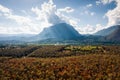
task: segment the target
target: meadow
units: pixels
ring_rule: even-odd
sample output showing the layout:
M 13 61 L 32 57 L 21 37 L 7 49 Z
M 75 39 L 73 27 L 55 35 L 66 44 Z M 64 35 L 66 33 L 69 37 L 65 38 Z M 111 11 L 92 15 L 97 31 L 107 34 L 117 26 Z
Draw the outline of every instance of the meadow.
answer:
M 45 46 L 9 46 L 1 47 L 0 50 L 0 80 L 120 80 L 120 46 L 92 46 L 88 45 L 84 46 L 62 45 L 47 45 Z

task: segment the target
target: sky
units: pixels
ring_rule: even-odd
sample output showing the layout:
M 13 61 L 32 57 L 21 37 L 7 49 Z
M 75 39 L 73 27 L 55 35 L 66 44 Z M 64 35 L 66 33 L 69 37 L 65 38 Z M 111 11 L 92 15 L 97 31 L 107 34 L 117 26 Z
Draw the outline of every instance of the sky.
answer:
M 0 0 L 0 34 L 39 34 L 44 28 L 49 27 L 56 24 L 62 23 L 66 23 L 71 25 L 81 34 L 92 34 L 102 29 L 115 25 L 119 25 L 120 23 L 120 0 Z

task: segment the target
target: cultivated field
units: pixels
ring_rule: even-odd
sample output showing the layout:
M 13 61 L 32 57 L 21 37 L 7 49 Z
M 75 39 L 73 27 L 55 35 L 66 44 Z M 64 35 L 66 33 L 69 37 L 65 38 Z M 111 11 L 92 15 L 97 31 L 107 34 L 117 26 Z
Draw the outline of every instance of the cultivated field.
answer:
M 120 80 L 120 46 L 89 46 L 91 45 L 85 46 L 75 46 L 69 45 L 65 46 L 61 45 L 57 46 L 53 45 L 47 45 L 45 46 L 5 46 L 0 48 L 0 80 Z

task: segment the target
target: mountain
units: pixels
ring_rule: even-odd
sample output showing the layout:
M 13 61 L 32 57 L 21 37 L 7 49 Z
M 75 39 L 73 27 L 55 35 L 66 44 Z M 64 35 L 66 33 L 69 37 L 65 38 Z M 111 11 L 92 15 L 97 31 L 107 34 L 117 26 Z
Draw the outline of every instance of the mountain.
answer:
M 106 35 L 106 39 L 113 41 L 120 41 L 120 26 L 110 34 L 107 36 Z
M 107 36 L 111 34 L 115 31 L 120 27 L 120 25 L 114 25 L 116 26 L 112 26 L 108 28 L 101 30 L 95 33 L 94 35 L 99 36 Z
M 15 40 L 24 41 L 24 39 L 34 36 L 36 35 L 34 34 L 0 34 L 0 41 L 4 41 Z
M 65 44 L 86 44 L 88 45 L 93 44 L 91 45 L 96 44 L 94 45 L 103 44 L 120 44 L 120 25 L 113 26 L 106 29 L 104 29 L 100 31 L 99 30 L 96 34 L 92 35 L 82 35 L 77 32 L 74 28 L 74 27 L 68 24 L 64 23 L 61 23 L 54 25 L 47 28 L 43 29 L 43 31 L 36 35 L 27 34 L 7 35 L 0 35 L 0 45 L 5 44 L 54 44 L 58 43 Z
M 40 34 L 36 36 L 36 38 L 41 40 L 48 39 L 62 40 L 73 40 L 78 39 L 81 35 L 73 28 L 74 27 L 70 25 L 65 23 L 60 23 L 55 25 L 54 25 L 50 27 L 44 29 Z

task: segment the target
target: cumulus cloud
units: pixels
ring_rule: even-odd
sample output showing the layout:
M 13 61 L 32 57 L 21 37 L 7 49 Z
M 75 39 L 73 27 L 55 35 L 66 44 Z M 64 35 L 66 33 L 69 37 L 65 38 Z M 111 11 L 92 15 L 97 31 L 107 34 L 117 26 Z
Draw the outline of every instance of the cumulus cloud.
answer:
M 11 10 L 1 5 L 0 6 L 0 12 L 7 13 L 11 13 Z
M 71 22 L 71 19 L 66 16 L 63 14 L 64 12 L 69 13 L 74 11 L 75 10 L 70 7 L 68 7 L 57 9 L 55 4 L 54 4 L 52 0 L 51 0 L 47 3 L 48 2 L 44 2 L 41 6 L 41 8 L 36 7 L 31 9 L 33 13 L 34 12 L 37 16 L 36 19 L 42 21 L 43 21 L 49 25 L 50 24 L 54 25 L 55 24 L 66 22 L 67 23 L 74 24 L 69 22 Z
M 0 12 L 2 12 L 2 15 L 9 19 L 13 20 L 20 24 L 24 24 L 29 23 L 32 21 L 28 18 L 23 16 L 15 15 L 13 14 L 12 10 L 1 5 L 0 6 Z
M 41 21 L 42 23 L 42 21 L 46 23 L 47 24 L 49 24 L 47 26 L 53 25 L 65 22 L 66 23 L 71 24 L 73 26 L 77 26 L 77 23 L 81 20 L 79 19 L 64 15 L 65 11 L 66 13 L 70 13 L 74 11 L 74 9 L 70 7 L 68 7 L 57 9 L 55 3 L 54 5 L 53 0 L 50 0 L 48 3 L 46 2 L 43 3 L 39 9 L 39 7 L 35 7 L 31 9 L 33 13 L 34 12 L 37 16 L 36 19 Z
M 20 24 L 27 24 L 31 23 L 31 19 L 30 19 L 27 17 L 16 15 L 4 15 L 9 19 L 11 19 L 15 21 Z
M 109 10 L 104 16 L 104 18 L 107 17 L 108 18 L 108 22 L 107 27 L 115 25 L 120 25 L 120 0 L 100 0 L 96 1 L 97 6 L 98 5 L 101 4 L 105 4 L 103 5 L 108 4 L 114 1 L 115 3 L 116 1 L 116 6 L 113 10 Z
M 27 34 L 35 34 L 37 33 L 33 32 L 34 29 L 30 29 L 28 26 L 20 27 L 16 27 L 14 28 L 12 27 L 0 26 L 0 34 L 24 34 L 22 33 Z M 32 31 L 31 31 L 31 30 L 32 30 Z
M 96 24 L 96 26 L 93 26 L 89 24 L 85 25 L 87 26 L 79 27 L 77 27 L 77 31 L 78 29 L 79 33 L 84 34 L 91 34 L 96 33 L 96 32 L 105 28 L 104 26 L 100 24 Z
M 114 10 L 109 10 L 105 15 L 108 19 L 108 26 L 116 25 L 120 25 L 120 0 L 115 0 L 116 2 L 116 8 L 112 9 Z
M 48 24 L 55 24 L 63 22 L 59 17 L 56 12 L 57 8 L 56 10 L 56 5 L 54 5 L 52 0 L 50 0 L 48 3 L 44 2 L 41 6 L 41 8 L 36 7 L 31 9 L 37 16 L 37 19 L 43 21 Z
M 13 27 L 2 25 L 0 23 L 0 34 L 22 34 L 20 33 L 35 34 L 40 33 L 43 29 L 43 28 L 56 24 L 60 23 L 65 22 L 69 24 L 70 24 L 75 27 L 75 29 L 79 31 L 82 34 L 91 34 L 97 32 L 99 30 L 103 29 L 104 27 L 102 25 L 98 24 L 96 26 L 92 26 L 88 24 L 88 25 L 81 27 L 77 24 L 80 23 L 80 19 L 75 18 L 68 15 L 63 14 L 65 13 L 67 14 L 75 11 L 74 10 L 74 9 L 70 7 L 60 8 L 62 9 L 57 9 L 55 3 L 54 5 L 53 0 L 49 0 L 49 2 L 45 2 L 39 7 L 35 6 L 37 7 L 32 7 L 31 9 L 32 13 L 37 17 L 32 17 L 32 16 L 26 13 L 26 11 L 21 11 L 24 13 L 28 15 L 29 16 L 23 16 L 15 14 L 14 15 L 14 11 L 4 6 L 0 5 L 0 15 L 4 16 L 7 19 L 14 21 L 18 24 L 17 27 Z M 86 10 L 93 6 L 92 4 L 90 4 L 86 5 L 87 9 L 85 10 L 83 14 L 86 14 L 91 16 L 95 15 L 95 13 L 88 10 Z
M 5 24 L 3 26 L 1 22 L 0 27 L 0 33 L 8 34 L 23 33 L 28 33 L 29 31 L 30 34 L 34 32 L 30 32 L 30 30 L 34 30 L 35 28 L 36 27 L 32 28 L 30 27 L 34 25 L 32 22 L 32 21 L 33 20 L 28 17 L 17 15 L 12 12 L 14 11 L 4 6 L 0 5 L 0 11 L 1 17 L 3 17 L 9 20 L 11 20 L 15 22 L 17 24 L 19 24 L 15 26 L 17 27 Z
M 68 17 L 69 16 L 64 15 L 64 12 L 69 13 L 74 11 L 75 10 L 70 7 L 66 7 L 61 9 L 57 9 L 55 3 L 54 5 L 53 0 L 49 0 L 48 2 L 44 2 L 41 6 L 42 7 L 36 7 L 38 6 L 31 8 L 31 10 L 36 17 L 32 17 L 32 16 L 26 13 L 27 12 L 23 11 L 21 12 L 23 13 L 25 12 L 25 14 L 27 14 L 27 16 L 25 16 L 14 14 L 14 10 L 12 10 L 4 6 L 0 5 L 0 13 L 2 16 L 3 17 L 9 20 L 16 22 L 17 25 L 13 26 L 15 27 L 10 27 L 9 25 L 9 28 L 7 27 L 8 25 L 0 26 L 0 29 L 1 33 L 5 33 L 9 34 L 12 33 L 10 34 L 19 33 L 40 33 L 43 29 L 43 28 L 56 24 L 64 22 L 68 23 L 72 25 L 77 25 L 77 19 Z

